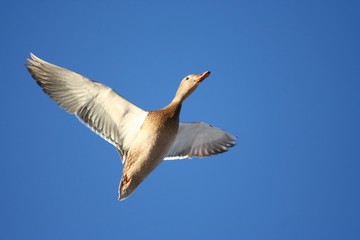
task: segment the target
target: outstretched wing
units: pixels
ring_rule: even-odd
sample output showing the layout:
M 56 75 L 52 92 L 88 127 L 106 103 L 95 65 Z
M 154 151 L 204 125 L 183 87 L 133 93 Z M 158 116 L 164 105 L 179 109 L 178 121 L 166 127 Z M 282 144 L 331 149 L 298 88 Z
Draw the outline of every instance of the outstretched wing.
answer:
M 53 99 L 57 104 L 70 113 L 74 114 L 84 123 L 105 139 L 116 147 L 122 155 L 129 147 L 141 126 L 147 114 L 147 112 L 129 102 L 110 88 L 100 83 L 91 80 L 81 75 L 69 70 L 49 63 L 31 54 L 31 59 L 27 59 L 28 63 L 26 67 L 43 91 Z
M 218 128 L 212 126 L 208 124 L 201 122 L 195 123 L 180 123 L 177 135 L 173 144 L 164 160 L 171 160 L 188 158 L 197 157 L 204 157 L 213 155 L 221 153 L 227 151 L 231 147 L 235 145 L 235 137 L 228 133 Z

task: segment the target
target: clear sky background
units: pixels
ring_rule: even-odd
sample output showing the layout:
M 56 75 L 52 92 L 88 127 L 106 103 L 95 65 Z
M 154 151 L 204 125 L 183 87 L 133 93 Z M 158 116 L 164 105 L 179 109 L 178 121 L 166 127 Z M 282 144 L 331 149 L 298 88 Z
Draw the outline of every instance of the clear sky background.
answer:
M 3 2 L 0 11 L 1 40 L 0 149 L 0 239 L 273 239 L 360 239 L 360 24 L 360 1 L 321 1 L 317 0 L 291 1 L 197 1 L 15 1 Z M 117 189 L 123 168 L 117 152 L 112 146 L 85 127 L 73 116 L 63 111 L 41 91 L 23 67 L 30 51 L 46 60 L 73 70 L 113 88 L 141 108 L 149 110 L 163 107 L 172 99 L 180 80 L 186 75 L 211 70 L 212 74 L 183 105 L 181 121 L 204 121 L 238 136 L 237 145 L 228 152 L 211 158 L 164 162 L 141 185 L 130 198 L 121 202 L 117 200 Z

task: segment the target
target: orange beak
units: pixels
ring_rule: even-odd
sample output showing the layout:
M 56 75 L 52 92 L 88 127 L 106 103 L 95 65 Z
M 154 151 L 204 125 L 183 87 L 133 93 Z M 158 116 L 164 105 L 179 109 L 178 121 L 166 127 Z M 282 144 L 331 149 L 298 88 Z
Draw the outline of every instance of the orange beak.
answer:
M 207 71 L 202 74 L 200 75 L 199 76 L 196 82 L 199 83 L 201 82 L 210 75 L 210 71 Z

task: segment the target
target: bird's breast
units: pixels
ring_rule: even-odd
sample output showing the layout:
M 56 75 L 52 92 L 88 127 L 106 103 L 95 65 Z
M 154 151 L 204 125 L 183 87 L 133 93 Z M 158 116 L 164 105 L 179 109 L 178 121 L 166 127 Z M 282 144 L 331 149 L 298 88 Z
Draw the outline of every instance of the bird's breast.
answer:
M 143 124 L 138 134 L 131 147 L 128 151 L 126 157 L 126 161 L 124 167 L 124 174 L 135 176 L 135 175 L 143 179 L 160 164 L 165 157 L 169 149 L 172 145 L 175 139 L 179 125 L 178 118 L 159 116 L 163 113 L 150 112 Z

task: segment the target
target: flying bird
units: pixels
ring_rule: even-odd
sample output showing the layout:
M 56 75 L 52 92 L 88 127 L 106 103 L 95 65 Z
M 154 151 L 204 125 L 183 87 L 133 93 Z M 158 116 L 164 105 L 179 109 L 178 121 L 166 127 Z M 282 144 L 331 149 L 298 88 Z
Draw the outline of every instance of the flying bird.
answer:
M 115 146 L 121 156 L 123 165 L 123 172 L 118 191 L 119 201 L 127 198 L 152 171 L 164 160 L 169 160 L 209 156 L 227 151 L 231 147 L 235 145 L 236 138 L 231 134 L 203 122 L 179 123 L 179 117 L 182 104 L 185 99 L 194 92 L 201 82 L 210 75 L 210 70 L 198 75 L 192 74 L 183 78 L 173 99 L 166 107 L 153 111 L 146 111 L 133 104 L 109 87 L 72 71 L 47 62 L 37 57 L 31 53 L 31 59 L 26 59 L 28 63 L 26 67 L 36 82 L 57 104 L 68 112 L 77 116 L 81 121 L 106 140 Z

